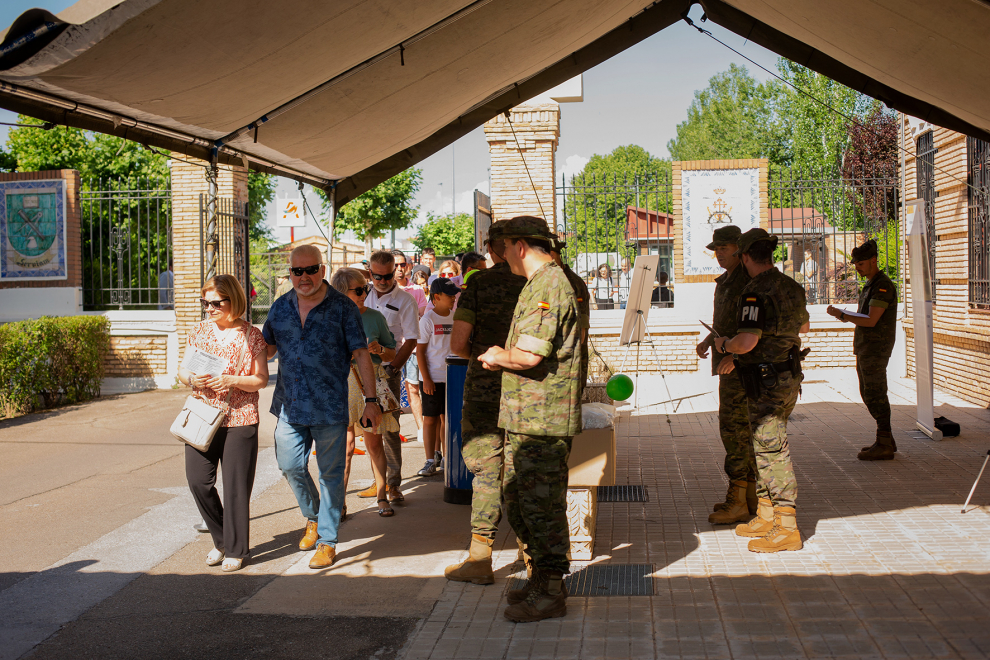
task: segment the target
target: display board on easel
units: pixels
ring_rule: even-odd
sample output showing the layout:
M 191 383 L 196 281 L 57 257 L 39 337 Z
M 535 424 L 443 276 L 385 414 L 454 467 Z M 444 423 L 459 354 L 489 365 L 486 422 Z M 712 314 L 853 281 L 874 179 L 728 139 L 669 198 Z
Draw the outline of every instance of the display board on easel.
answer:
M 620 346 L 643 341 L 650 308 L 650 304 L 660 259 L 659 255 L 638 255 L 633 266 L 633 274 L 619 341 Z

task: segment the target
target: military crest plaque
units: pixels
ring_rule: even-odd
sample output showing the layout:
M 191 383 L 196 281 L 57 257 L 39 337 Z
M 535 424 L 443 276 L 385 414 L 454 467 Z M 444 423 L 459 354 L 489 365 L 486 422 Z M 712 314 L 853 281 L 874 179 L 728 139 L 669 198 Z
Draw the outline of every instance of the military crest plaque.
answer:
M 65 216 L 66 208 L 66 188 L 64 179 L 0 182 L 0 280 L 50 280 L 67 279 L 66 230 Z
M 759 167 L 735 169 L 685 170 L 682 175 L 683 232 L 684 250 L 684 275 L 720 274 L 723 270 L 714 258 L 714 253 L 706 248 L 712 237 L 713 230 L 732 223 L 743 231 L 760 226 L 760 194 Z

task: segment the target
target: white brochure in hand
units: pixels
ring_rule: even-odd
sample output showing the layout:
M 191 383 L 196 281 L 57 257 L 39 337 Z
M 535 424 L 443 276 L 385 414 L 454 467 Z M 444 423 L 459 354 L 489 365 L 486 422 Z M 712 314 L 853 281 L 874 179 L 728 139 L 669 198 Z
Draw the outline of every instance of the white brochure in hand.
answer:
M 193 373 L 199 375 L 203 375 L 208 374 L 215 377 L 221 375 L 227 366 L 227 360 L 194 347 L 189 347 L 185 354 L 182 366 Z

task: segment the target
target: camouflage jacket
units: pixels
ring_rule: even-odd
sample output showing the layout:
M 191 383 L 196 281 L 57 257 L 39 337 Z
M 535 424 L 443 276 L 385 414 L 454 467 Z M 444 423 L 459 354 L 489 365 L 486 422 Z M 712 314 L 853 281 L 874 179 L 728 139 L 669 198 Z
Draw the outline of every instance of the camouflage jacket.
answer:
M 543 357 L 542 362 L 530 369 L 517 371 L 503 370 L 499 426 L 509 432 L 543 436 L 574 436 L 581 431 L 581 352 L 580 348 L 581 322 L 576 293 L 561 268 L 551 261 L 538 269 L 523 288 L 514 311 L 506 348 L 516 347 Z
M 721 336 L 731 338 L 737 334 L 739 313 L 739 299 L 742 292 L 751 279 L 744 266 L 740 262 L 732 272 L 727 271 L 716 278 L 716 287 L 714 297 L 714 306 L 712 327 Z M 717 376 L 717 369 L 722 356 L 712 353 L 712 374 Z M 710 332 L 706 339 L 711 347 L 714 336 Z
M 753 333 L 759 337 L 759 342 L 752 351 L 738 356 L 740 364 L 777 363 L 788 359 L 790 349 L 801 345 L 799 328 L 810 319 L 806 306 L 806 295 L 803 287 L 775 267 L 752 278 L 741 294 L 739 306 L 738 333 Z
M 489 269 L 473 273 L 458 300 L 458 306 L 454 313 L 454 320 L 473 324 L 470 347 L 471 358 L 468 365 L 464 391 L 464 401 L 499 403 L 501 394 L 501 373 L 484 369 L 477 358 L 494 345 L 504 347 L 508 335 L 514 309 L 520 293 L 527 282 L 525 277 L 513 274 L 506 263 L 500 263 Z
M 863 287 L 859 299 L 859 313 L 870 315 L 870 307 L 879 307 L 885 310 L 875 326 L 871 328 L 856 326 L 854 333 L 854 355 L 870 355 L 889 357 L 892 352 L 895 341 L 898 297 L 896 287 L 887 275 L 881 271 Z
M 577 297 L 581 329 L 586 330 L 590 329 L 590 293 L 584 280 L 567 265 L 563 264 L 563 270 L 571 284 Z M 588 333 L 584 331 L 581 346 L 581 377 L 582 389 L 587 380 L 589 363 L 588 340 Z

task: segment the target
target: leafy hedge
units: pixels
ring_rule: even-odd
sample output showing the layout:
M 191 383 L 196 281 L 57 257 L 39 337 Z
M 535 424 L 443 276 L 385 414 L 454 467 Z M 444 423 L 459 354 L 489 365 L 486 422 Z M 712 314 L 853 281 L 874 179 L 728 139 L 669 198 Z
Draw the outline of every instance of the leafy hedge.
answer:
M 0 325 L 0 417 L 27 413 L 37 408 L 82 401 L 98 396 L 104 374 L 104 358 L 110 348 L 110 322 L 105 316 L 75 316 L 71 317 L 46 317 Z

